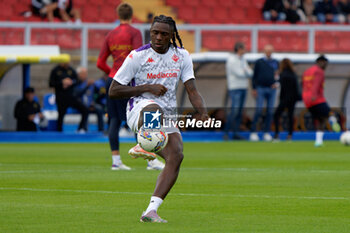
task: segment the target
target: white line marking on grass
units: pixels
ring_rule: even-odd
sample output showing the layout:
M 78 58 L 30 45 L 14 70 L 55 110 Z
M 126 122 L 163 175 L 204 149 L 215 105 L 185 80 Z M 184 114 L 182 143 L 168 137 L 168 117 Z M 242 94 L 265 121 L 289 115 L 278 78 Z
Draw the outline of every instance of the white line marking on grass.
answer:
M 324 197 L 320 196 L 316 197 L 310 196 L 287 196 L 279 195 L 275 196 L 269 195 L 252 195 L 230 194 L 214 194 L 194 193 L 171 193 L 168 195 L 175 196 L 189 196 L 200 197 L 198 196 L 205 197 L 222 197 L 245 198 L 254 198 L 277 199 L 300 199 L 323 200 L 350 200 L 350 197 Z M 83 190 L 61 189 L 46 189 L 24 188 L 16 188 L 0 187 L 0 190 L 26 191 L 39 192 L 64 192 L 81 193 L 85 193 L 108 194 L 115 194 L 138 195 L 152 195 L 152 193 L 138 192 L 111 191 L 99 190 Z
M 286 168 L 238 168 L 240 167 L 234 168 L 224 168 L 226 167 L 221 168 L 207 167 L 208 168 L 202 167 L 195 168 L 193 167 L 183 167 L 185 168 L 181 168 L 181 170 L 208 170 L 208 171 L 212 170 L 216 171 L 220 170 L 227 171 L 248 172 L 287 172 L 291 171 L 304 172 L 313 172 L 317 173 L 317 172 L 321 173 L 325 173 L 338 172 L 350 173 L 350 170 L 332 170 L 312 169 L 306 169 Z
M 37 169 L 39 170 L 16 170 L 0 171 L 0 174 L 15 174 L 20 173 L 18 174 L 27 173 L 43 173 L 58 172 L 62 173 L 67 172 L 87 172 L 96 171 L 96 169 L 77 169 L 55 170 L 56 169 L 48 170 L 43 170 Z
M 284 168 L 238 168 L 240 167 L 234 168 L 229 168 L 225 167 L 221 168 L 209 167 L 185 167 L 180 169 L 183 169 L 181 170 L 208 171 L 222 171 L 245 172 L 288 172 L 293 171 L 300 172 L 323 173 L 350 173 L 350 170 L 332 170 L 310 169 L 306 169 Z M 99 168 L 81 169 L 83 168 L 69 169 L 61 169 L 63 170 L 55 169 L 48 169 L 40 170 L 42 169 L 30 170 L 12 170 L 0 171 L 0 174 L 11 174 L 34 173 L 40 173 L 63 172 L 89 172 L 99 170 L 108 171 L 110 170 L 105 167 L 97 167 Z M 133 170 L 138 170 L 138 168 L 137 168 Z

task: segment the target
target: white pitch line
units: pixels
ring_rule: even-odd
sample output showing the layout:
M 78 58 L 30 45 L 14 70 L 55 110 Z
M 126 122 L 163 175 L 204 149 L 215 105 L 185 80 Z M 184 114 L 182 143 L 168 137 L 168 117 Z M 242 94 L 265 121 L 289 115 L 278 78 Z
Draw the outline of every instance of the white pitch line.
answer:
M 224 168 L 226 167 L 221 168 L 209 167 L 205 168 L 204 166 L 203 168 L 197 167 L 199 168 L 191 167 L 184 167 L 186 168 L 182 168 L 182 170 L 193 170 L 218 171 L 222 171 L 245 172 L 283 172 L 296 171 L 300 172 L 323 173 L 350 173 L 350 170 L 323 170 L 317 169 L 305 170 L 289 168 L 284 169 L 274 168 Z M 105 171 L 109 170 L 103 167 L 97 167 L 99 168 L 87 169 L 83 169 L 79 168 L 75 169 L 68 169 L 62 170 L 50 169 L 40 170 L 42 169 L 30 170 L 10 170 L 0 171 L 0 174 L 8 174 L 35 173 L 40 173 L 45 172 L 43 173 L 58 172 L 87 172 L 99 170 L 105 170 Z M 138 168 L 137 168 L 133 170 L 138 170 Z
M 254 198 L 277 199 L 300 199 L 323 200 L 350 200 L 350 197 L 324 197 L 320 196 L 316 197 L 310 196 L 287 196 L 279 195 L 275 196 L 269 195 L 252 195 L 230 194 L 214 194 L 194 193 L 172 193 L 168 195 L 175 196 L 183 196 L 206 197 L 221 197 L 244 198 Z M 45 189 L 23 188 L 14 188 L 0 187 L 0 190 L 26 191 L 39 192 L 64 192 L 81 193 L 85 193 L 108 194 L 115 194 L 138 195 L 152 195 L 152 193 L 138 192 L 111 191 L 99 190 L 83 190 L 61 189 Z

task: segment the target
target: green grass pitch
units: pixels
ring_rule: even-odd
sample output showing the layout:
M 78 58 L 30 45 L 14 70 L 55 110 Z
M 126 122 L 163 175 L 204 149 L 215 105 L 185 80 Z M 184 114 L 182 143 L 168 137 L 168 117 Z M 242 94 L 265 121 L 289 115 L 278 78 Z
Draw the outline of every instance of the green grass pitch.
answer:
M 132 144 L 121 144 L 123 162 L 132 167 L 132 171 L 110 171 L 111 161 L 108 144 L 0 144 L 0 233 L 25 232 L 65 232 L 70 233 L 155 232 L 233 232 L 326 233 L 350 232 L 350 147 L 343 146 L 338 142 L 326 142 L 323 148 L 313 148 L 313 142 L 271 143 L 226 142 L 224 143 L 185 143 L 184 148 L 185 159 L 177 182 L 158 211 L 160 216 L 168 220 L 167 224 L 140 223 L 138 219 L 147 206 L 159 171 L 146 171 L 146 162 L 142 160 L 133 160 L 125 154 Z

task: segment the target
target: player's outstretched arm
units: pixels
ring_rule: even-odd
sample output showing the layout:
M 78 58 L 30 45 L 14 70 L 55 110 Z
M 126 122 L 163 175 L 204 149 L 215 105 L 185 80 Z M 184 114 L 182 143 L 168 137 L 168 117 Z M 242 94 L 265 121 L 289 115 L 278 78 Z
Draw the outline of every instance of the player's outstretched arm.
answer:
M 161 96 L 165 94 L 167 90 L 167 88 L 160 84 L 148 84 L 136 86 L 130 86 L 122 85 L 116 81 L 114 80 L 113 80 L 109 89 L 109 97 L 113 99 L 118 99 L 129 98 L 134 96 L 138 96 L 144 93 L 148 92 L 156 96 Z
M 206 120 L 209 118 L 205 104 L 205 103 L 201 95 L 198 91 L 195 84 L 195 80 L 194 79 L 190 79 L 184 83 L 189 99 L 192 105 L 199 114 L 200 112 L 202 120 Z

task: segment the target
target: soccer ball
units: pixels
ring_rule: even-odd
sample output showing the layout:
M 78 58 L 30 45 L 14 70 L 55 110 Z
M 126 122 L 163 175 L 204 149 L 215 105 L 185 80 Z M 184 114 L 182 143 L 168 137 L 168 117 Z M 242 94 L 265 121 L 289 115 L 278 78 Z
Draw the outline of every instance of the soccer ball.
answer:
M 344 145 L 349 146 L 350 144 L 350 131 L 345 131 L 347 132 L 343 132 L 340 137 L 340 142 Z
M 167 144 L 168 140 L 168 136 L 166 132 L 164 130 L 160 129 L 144 129 L 144 127 L 141 127 L 137 135 L 137 140 L 140 146 L 145 150 L 149 152 L 153 152 L 156 153 L 161 151 Z

